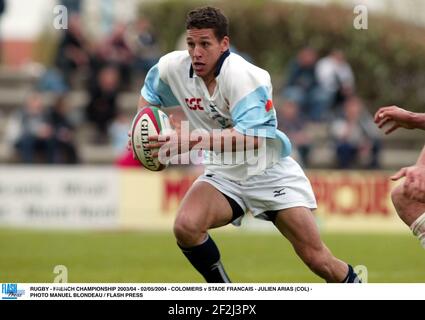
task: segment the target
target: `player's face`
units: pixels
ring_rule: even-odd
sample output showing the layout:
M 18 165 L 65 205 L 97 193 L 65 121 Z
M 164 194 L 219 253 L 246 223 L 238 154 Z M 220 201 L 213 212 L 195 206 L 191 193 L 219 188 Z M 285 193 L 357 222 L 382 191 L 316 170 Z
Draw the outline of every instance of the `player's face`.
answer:
M 226 36 L 220 41 L 215 37 L 213 29 L 189 29 L 187 32 L 187 40 L 188 50 L 191 58 L 194 71 L 196 75 L 207 81 L 214 79 L 214 73 L 216 65 L 222 53 L 226 51 L 229 47 L 229 38 Z

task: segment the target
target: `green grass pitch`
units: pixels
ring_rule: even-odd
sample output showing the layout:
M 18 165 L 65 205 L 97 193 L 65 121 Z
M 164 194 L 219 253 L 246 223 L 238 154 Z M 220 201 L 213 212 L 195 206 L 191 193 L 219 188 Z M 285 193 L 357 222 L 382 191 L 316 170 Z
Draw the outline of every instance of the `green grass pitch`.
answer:
M 169 283 L 178 282 L 182 283 L 203 282 L 203 280 L 188 263 L 177 247 L 171 232 L 145 232 L 53 231 L 44 231 L 0 229 L 0 282 L 53 282 L 56 275 L 52 272 L 56 265 L 65 265 L 68 270 L 68 282 L 79 283 Z M 221 251 L 222 259 L 227 271 L 233 282 L 259 283 L 324 282 L 307 269 L 294 253 L 288 241 L 277 233 L 258 233 L 213 231 L 212 234 Z M 354 265 L 364 265 L 368 268 L 369 282 L 425 282 L 425 253 L 416 238 L 407 234 L 324 234 L 323 239 L 336 256 Z

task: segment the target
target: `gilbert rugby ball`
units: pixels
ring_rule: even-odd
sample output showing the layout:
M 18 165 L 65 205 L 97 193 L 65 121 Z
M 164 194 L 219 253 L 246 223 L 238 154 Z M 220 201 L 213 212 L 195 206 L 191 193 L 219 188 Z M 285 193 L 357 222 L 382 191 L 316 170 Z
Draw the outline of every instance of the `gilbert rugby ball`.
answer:
M 156 136 L 171 128 L 171 126 L 167 115 L 158 108 L 151 106 L 147 106 L 140 110 L 135 117 L 132 123 L 131 130 L 131 139 L 133 151 L 138 160 L 141 162 L 144 167 L 152 171 L 158 171 L 163 170 L 167 165 L 160 163 L 158 157 L 155 158 L 151 155 L 159 149 L 151 149 L 149 145 L 149 136 Z

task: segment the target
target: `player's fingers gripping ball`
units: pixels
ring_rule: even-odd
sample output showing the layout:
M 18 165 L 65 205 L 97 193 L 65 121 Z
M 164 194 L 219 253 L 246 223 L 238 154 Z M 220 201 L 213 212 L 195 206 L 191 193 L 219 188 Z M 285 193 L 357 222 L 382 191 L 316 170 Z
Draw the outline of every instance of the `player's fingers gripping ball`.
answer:
M 161 162 L 159 158 L 155 155 L 159 152 L 159 146 L 153 147 L 151 146 L 156 145 L 150 141 L 150 137 L 155 137 L 166 132 L 172 130 L 168 116 L 157 107 L 149 106 L 143 108 L 138 112 L 133 121 L 131 127 L 131 142 L 134 154 L 144 167 L 152 171 L 159 171 L 165 169 L 167 165 Z

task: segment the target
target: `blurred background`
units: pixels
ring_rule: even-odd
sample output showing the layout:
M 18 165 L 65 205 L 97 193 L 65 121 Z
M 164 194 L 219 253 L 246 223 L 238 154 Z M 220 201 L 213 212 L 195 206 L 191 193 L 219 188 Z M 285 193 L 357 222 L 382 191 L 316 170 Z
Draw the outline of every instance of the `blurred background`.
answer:
M 293 155 L 307 171 L 318 200 L 317 221 L 326 242 L 336 255 L 355 264 L 367 266 L 369 282 L 425 282 L 425 257 L 418 242 L 397 216 L 390 200 L 391 183 L 388 177 L 400 168 L 414 164 L 424 143 L 424 132 L 401 130 L 385 137 L 373 123 L 373 114 L 379 107 L 394 104 L 416 112 L 425 111 L 425 0 L 337 1 L 246 1 L 50 0 L 1 0 L 0 8 L 0 282 L 53 282 L 55 265 L 67 265 L 70 282 L 202 282 L 179 252 L 172 235 L 172 224 L 179 201 L 202 170 L 200 165 L 172 167 L 158 173 L 148 172 L 135 162 L 126 150 L 127 134 L 147 71 L 168 51 L 185 49 L 184 24 L 186 13 L 192 8 L 207 4 L 220 7 L 230 20 L 231 50 L 270 72 L 274 88 L 274 104 L 281 129 L 289 136 L 294 146 Z M 321 280 L 306 269 L 273 227 L 248 216 L 242 228 L 227 227 L 220 231 L 214 231 L 230 276 L 237 282 L 316 282 Z M 260 272 L 255 267 L 259 260 L 265 267 Z M 282 248 L 278 255 L 272 241 Z M 184 119 L 182 112 L 177 112 L 178 119 Z

